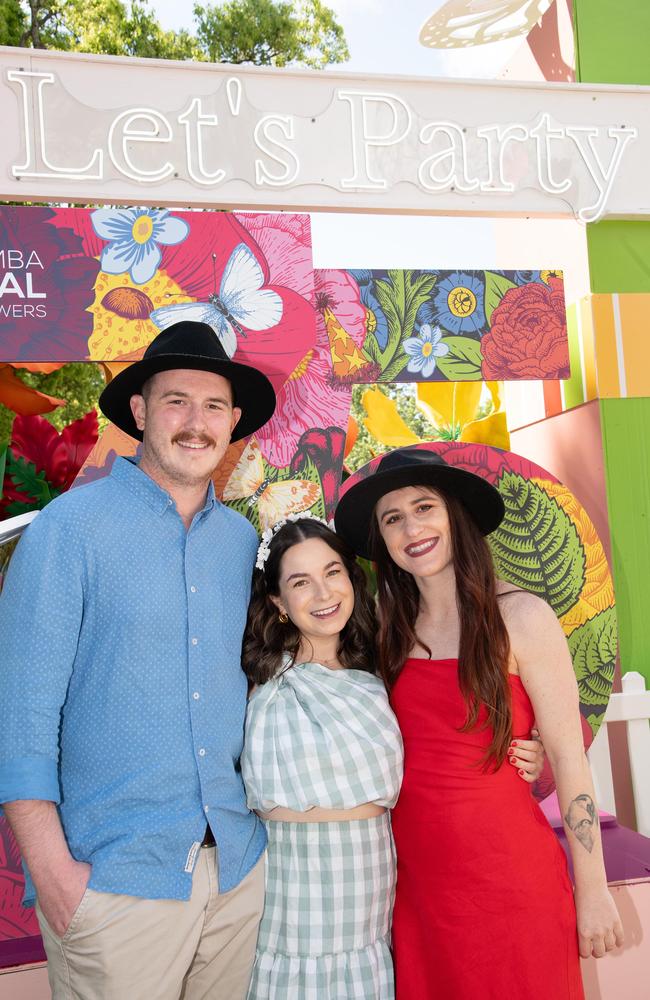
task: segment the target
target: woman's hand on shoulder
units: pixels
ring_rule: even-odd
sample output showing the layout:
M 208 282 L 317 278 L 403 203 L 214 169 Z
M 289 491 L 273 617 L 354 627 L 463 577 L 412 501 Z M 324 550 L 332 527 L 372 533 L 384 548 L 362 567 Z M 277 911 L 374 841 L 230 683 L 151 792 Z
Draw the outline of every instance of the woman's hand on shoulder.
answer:
M 528 783 L 534 783 L 540 776 L 544 766 L 545 754 L 543 745 L 538 731 L 535 727 L 531 732 L 531 740 L 518 738 L 512 741 L 508 753 L 508 759 L 511 765 L 517 768 L 519 776 Z
M 577 890 L 575 895 L 580 955 L 584 958 L 592 956 L 598 958 L 624 944 L 624 934 L 617 908 L 608 888 L 593 890 Z

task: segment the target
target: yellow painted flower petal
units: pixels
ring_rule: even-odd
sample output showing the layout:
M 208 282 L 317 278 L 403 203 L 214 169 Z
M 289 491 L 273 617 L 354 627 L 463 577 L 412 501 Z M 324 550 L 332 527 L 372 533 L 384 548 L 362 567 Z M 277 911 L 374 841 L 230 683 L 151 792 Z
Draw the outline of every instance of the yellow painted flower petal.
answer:
M 421 411 L 434 426 L 445 426 L 451 424 L 454 403 L 453 398 L 455 383 L 421 383 L 416 385 L 416 397 L 418 407 Z
M 496 413 L 501 409 L 501 398 L 503 387 L 503 383 L 498 381 L 487 381 L 485 384 L 491 395 L 493 408 Z
M 464 426 L 460 436 L 461 441 L 494 446 L 506 450 L 510 450 L 510 441 L 505 412 L 493 413 L 486 417 L 469 423 Z
M 418 406 L 431 422 L 438 426 L 450 426 L 463 425 L 469 422 L 475 415 L 480 402 L 482 390 L 482 382 L 471 382 L 418 384 L 416 390 Z
M 368 415 L 363 422 L 370 434 L 383 444 L 389 447 L 400 447 L 418 443 L 421 439 L 408 427 L 399 414 L 395 402 L 386 396 L 378 389 L 373 388 L 366 391 L 362 398 L 362 404 Z

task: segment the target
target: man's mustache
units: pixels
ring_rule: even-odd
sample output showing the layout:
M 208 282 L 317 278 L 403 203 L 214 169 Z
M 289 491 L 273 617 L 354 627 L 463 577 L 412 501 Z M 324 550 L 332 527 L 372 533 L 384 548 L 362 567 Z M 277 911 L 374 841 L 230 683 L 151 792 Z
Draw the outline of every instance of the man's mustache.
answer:
M 189 434 L 185 433 L 176 435 L 172 440 L 173 443 L 186 443 L 190 444 L 195 443 L 203 444 L 214 447 L 216 446 L 216 441 L 210 436 L 203 434 Z

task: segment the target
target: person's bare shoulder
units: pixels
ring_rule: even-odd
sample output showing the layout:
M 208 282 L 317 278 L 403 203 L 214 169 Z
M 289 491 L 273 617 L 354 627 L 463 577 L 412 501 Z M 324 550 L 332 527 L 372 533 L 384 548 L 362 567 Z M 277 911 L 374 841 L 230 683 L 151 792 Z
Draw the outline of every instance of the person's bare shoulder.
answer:
M 545 600 L 529 592 L 498 580 L 497 584 L 498 604 L 509 631 L 513 629 L 518 630 L 525 629 L 528 633 L 538 633 L 561 628 L 554 611 Z

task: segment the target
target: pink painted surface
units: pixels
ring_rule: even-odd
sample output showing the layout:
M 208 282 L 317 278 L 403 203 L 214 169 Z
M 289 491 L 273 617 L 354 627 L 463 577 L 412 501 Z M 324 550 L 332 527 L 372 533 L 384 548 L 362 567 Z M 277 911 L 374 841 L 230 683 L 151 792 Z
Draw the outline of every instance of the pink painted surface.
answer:
M 582 961 L 582 969 L 586 1000 L 648 1000 L 650 989 L 648 982 L 648 971 L 650 967 L 650 880 L 610 887 L 621 917 L 625 933 L 625 943 L 623 948 L 600 959 L 590 959 Z
M 511 450 L 533 461 L 550 472 L 571 491 L 585 508 L 595 527 L 608 559 L 611 564 L 611 544 L 607 508 L 599 405 L 596 400 L 511 432 Z M 574 447 L 579 440 L 580 447 Z

